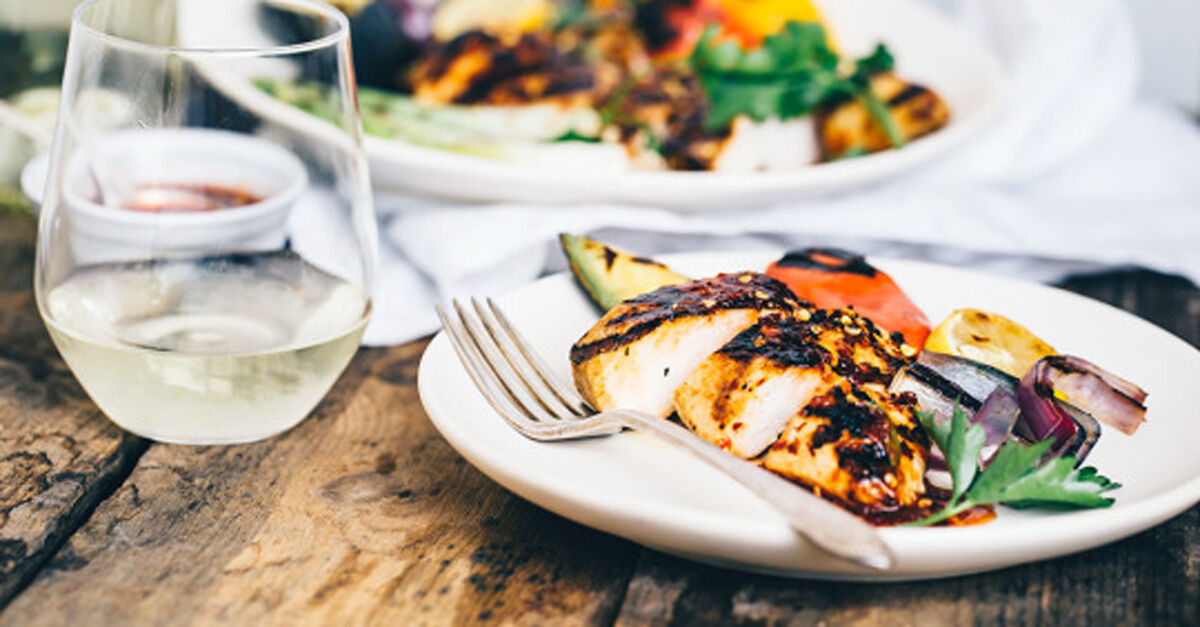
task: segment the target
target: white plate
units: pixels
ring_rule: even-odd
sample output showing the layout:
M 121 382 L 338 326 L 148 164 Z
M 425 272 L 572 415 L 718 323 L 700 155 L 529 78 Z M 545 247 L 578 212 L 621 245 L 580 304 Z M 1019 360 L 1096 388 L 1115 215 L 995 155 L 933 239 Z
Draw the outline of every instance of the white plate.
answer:
M 412 190 L 459 199 L 552 202 L 626 202 L 695 211 L 729 208 L 731 203 L 743 204 L 809 197 L 868 185 L 917 167 L 963 143 L 984 127 L 998 110 L 1003 76 L 999 63 L 990 52 L 925 3 L 912 0 L 824 0 L 819 2 L 841 49 L 857 56 L 866 53 L 878 42 L 885 42 L 895 55 L 900 75 L 933 88 L 948 101 L 953 120 L 944 128 L 897 151 L 888 151 L 846 161 L 813 165 L 791 171 L 738 174 L 580 169 L 576 167 L 553 168 L 495 161 L 368 136 L 364 139 L 375 187 L 384 190 Z M 223 75 L 216 71 L 209 73 L 215 85 L 244 106 L 277 123 L 318 133 L 327 124 L 257 90 L 242 77 Z M 191 19 L 178 24 L 181 39 L 229 26 Z
M 524 438 L 509 428 L 476 391 L 444 335 L 436 336 L 423 357 L 419 373 L 419 395 L 435 426 L 459 453 L 494 480 L 532 502 L 578 522 L 660 550 L 706 562 L 802 577 L 891 580 L 939 577 L 982 571 L 1069 554 L 1117 540 L 1165 521 L 1200 500 L 1200 457 L 1194 453 L 1200 430 L 1196 415 L 1200 400 L 1200 353 L 1179 339 L 1141 319 L 1098 302 L 1052 288 L 936 265 L 906 261 L 876 260 L 935 321 L 957 308 L 969 306 L 1002 313 L 1028 326 L 1060 351 L 1084 356 L 1142 385 L 1149 392 L 1147 421 L 1133 437 L 1106 427 L 1088 462 L 1124 486 L 1112 493 L 1117 503 L 1109 509 L 1053 512 L 999 508 L 997 521 L 967 528 L 887 528 L 880 532 L 897 557 L 897 566 L 889 573 L 874 573 L 831 559 L 795 533 L 768 505 L 708 465 L 642 434 L 628 432 L 607 438 L 563 443 L 537 443 Z M 595 310 L 568 275 L 554 275 L 500 298 L 500 304 L 550 364 L 569 378 L 568 347 L 598 319 Z M 665 257 L 669 265 L 693 276 L 762 268 L 778 254 L 711 254 Z

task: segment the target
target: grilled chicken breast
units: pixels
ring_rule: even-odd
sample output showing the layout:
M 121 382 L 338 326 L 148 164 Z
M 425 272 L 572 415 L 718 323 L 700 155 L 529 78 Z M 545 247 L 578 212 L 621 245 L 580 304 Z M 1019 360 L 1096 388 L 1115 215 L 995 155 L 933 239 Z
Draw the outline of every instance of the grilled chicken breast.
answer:
M 828 387 L 831 376 L 829 352 L 812 341 L 813 335 L 808 324 L 800 318 L 810 319 L 812 314 L 805 309 L 804 314 L 772 315 L 764 316 L 703 362 L 675 392 L 675 403 L 680 419 L 702 437 L 744 458 L 755 457 L 775 441 L 796 411 Z
M 809 323 L 815 342 L 833 356 L 831 367 L 834 374 L 859 385 L 872 384 L 886 387 L 899 369 L 911 361 L 916 354 L 914 350 L 899 343 L 891 334 L 875 325 L 870 319 L 859 314 L 852 308 L 814 309 Z
M 765 316 L 703 362 L 676 392 L 675 401 L 680 418 L 700 435 L 742 457 L 754 457 L 776 440 L 792 416 L 815 396 L 823 393 L 839 381 L 848 379 L 857 384 L 872 383 L 884 386 L 906 361 L 901 348 L 868 320 L 849 309 L 821 310 L 802 307 L 785 316 Z
M 946 125 L 950 116 L 948 105 L 933 91 L 923 86 L 906 82 L 890 73 L 872 76 L 871 88 L 888 109 L 901 136 L 906 140 L 912 140 L 932 132 Z M 874 152 L 891 148 L 892 145 L 883 128 L 859 100 L 846 100 L 833 107 L 818 111 L 817 126 L 821 151 L 825 159 L 836 159 L 857 152 Z
M 818 494 L 842 503 L 856 513 L 877 519 L 901 509 L 918 505 L 925 492 L 924 477 L 928 455 L 928 439 L 913 415 L 914 401 L 911 396 L 893 397 L 874 384 L 856 386 L 843 378 L 826 393 L 814 399 L 790 420 L 784 433 L 771 447 L 762 462 L 766 468 L 809 487 Z
M 898 369 L 911 361 L 914 353 L 852 309 L 818 309 L 796 299 L 784 285 L 758 273 L 741 273 L 664 287 L 615 306 L 570 350 L 576 386 L 596 410 L 633 409 L 665 417 L 675 408 L 682 422 L 704 438 L 743 458 L 758 459 L 765 468 L 795 481 L 869 519 L 887 523 L 927 505 L 924 476 L 929 450 L 929 440 L 914 417 L 915 397 L 889 394 L 886 387 Z
M 591 107 L 596 80 L 591 67 L 560 53 L 548 33 L 529 33 L 513 37 L 503 37 L 480 31 L 467 31 L 435 49 L 414 66 L 409 78 L 414 97 L 425 105 L 465 104 L 519 105 L 540 102 L 553 102 L 566 107 Z
M 705 124 L 709 106 L 703 87 L 694 75 L 676 68 L 667 67 L 636 77 L 615 110 L 612 130 L 618 135 L 614 138 L 624 144 L 633 161 L 649 166 L 685 170 L 709 170 L 722 153 L 730 135 L 730 128 L 710 129 Z
M 802 308 L 784 285 L 759 273 L 731 274 L 665 287 L 621 303 L 612 309 L 572 347 L 570 355 L 576 387 L 596 410 L 633 409 L 664 417 L 673 412 L 675 391 L 703 361 L 766 313 L 795 311 Z

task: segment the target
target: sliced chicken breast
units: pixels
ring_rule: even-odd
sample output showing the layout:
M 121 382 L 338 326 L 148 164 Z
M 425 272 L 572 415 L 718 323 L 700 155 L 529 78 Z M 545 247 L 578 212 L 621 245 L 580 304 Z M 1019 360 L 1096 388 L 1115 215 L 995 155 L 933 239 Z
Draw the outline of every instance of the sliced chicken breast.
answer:
M 853 308 L 814 309 L 809 323 L 814 334 L 816 343 L 832 355 L 831 367 L 836 375 L 848 379 L 855 384 L 878 384 L 886 388 L 899 368 L 912 361 L 916 354 L 915 350 L 899 343 L 888 333 L 874 324 L 870 319 L 858 314 Z
M 786 431 L 771 447 L 762 462 L 766 468 L 809 487 L 817 494 L 840 502 L 856 513 L 877 518 L 917 504 L 925 492 L 924 476 L 928 454 L 928 439 L 913 417 L 913 405 L 905 399 L 891 397 L 877 385 L 855 386 L 844 378 L 828 392 L 814 399 L 789 421 Z
M 804 319 L 793 314 L 764 316 L 703 362 L 675 393 L 675 405 L 681 420 L 704 438 L 744 458 L 755 457 L 774 442 L 798 410 L 827 388 L 831 376 L 829 352 L 815 342 L 816 333 L 808 322 L 812 313 L 802 309 Z
M 837 380 L 848 379 L 855 384 L 886 384 L 899 366 L 907 362 L 900 346 L 868 320 L 849 309 L 822 310 L 804 307 L 785 315 L 765 316 L 702 363 L 675 394 L 676 407 L 682 421 L 710 441 L 740 456 L 748 458 L 757 456 L 779 436 L 790 418 L 815 396 L 823 393 Z
M 621 303 L 610 311 L 571 348 L 571 358 L 576 386 L 596 410 L 633 409 L 663 417 L 673 412 L 675 391 L 703 361 L 766 313 L 796 311 L 801 306 L 782 283 L 758 273 L 731 274 L 665 287 Z

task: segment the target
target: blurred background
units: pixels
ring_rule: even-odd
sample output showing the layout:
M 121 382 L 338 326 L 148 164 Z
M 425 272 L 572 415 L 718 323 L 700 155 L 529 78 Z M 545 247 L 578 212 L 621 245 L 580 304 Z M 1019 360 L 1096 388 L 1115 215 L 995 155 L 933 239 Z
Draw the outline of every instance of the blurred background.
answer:
M 46 137 L 52 132 L 57 100 L 57 88 L 61 74 L 71 14 L 80 0 L 0 0 L 0 165 L 0 206 L 7 210 L 29 209 L 27 201 L 19 191 L 18 178 L 21 168 L 36 152 L 36 140 L 30 140 L 31 133 Z M 1200 37 L 1196 34 L 1200 19 L 1200 3 L 1193 0 L 1140 0 L 1126 4 L 1136 37 L 1140 71 L 1138 89 L 1140 95 L 1173 104 L 1200 120 Z M 332 3 L 351 16 L 356 16 L 369 6 L 374 0 L 339 0 Z M 925 0 L 950 15 L 959 9 L 960 0 Z
M 971 0 L 920 0 L 942 12 L 993 50 L 1013 75 L 1013 90 L 1040 88 L 1041 102 L 1017 112 L 1026 124 L 998 130 L 1012 140 L 995 142 L 971 168 L 936 168 L 916 185 L 881 188 L 878 194 L 858 193 L 697 220 L 640 206 L 636 211 L 605 205 L 568 215 L 527 204 L 488 207 L 435 204 L 402 195 L 379 193 L 384 276 L 391 280 L 378 296 L 379 311 L 388 312 L 389 328 L 368 331 L 368 343 L 396 343 L 436 328 L 428 304 L 451 293 L 502 291 L 562 264 L 547 253 L 554 233 L 563 230 L 597 232 L 648 253 L 695 248 L 802 245 L 815 236 L 871 253 L 958 263 L 1045 281 L 1104 268 L 1142 266 L 1190 278 L 1200 277 L 1200 210 L 1193 158 L 1200 149 L 1200 133 L 1186 133 L 1187 124 L 1200 130 L 1200 2 L 1189 0 L 1058 2 Z M 19 183 L 22 166 L 45 147 L 52 132 L 70 16 L 79 0 L 0 0 L 0 211 L 32 211 Z M 382 45 L 408 16 L 427 12 L 439 0 L 340 0 L 333 3 L 351 17 L 355 38 L 374 38 L 355 53 L 407 54 Z M 456 246 L 472 254 L 449 257 L 440 235 L 453 232 Z M 372 67 L 358 66 L 360 82 L 370 84 Z M 1063 129 L 1090 115 L 1089 129 Z M 1064 78 L 1072 82 L 1052 88 L 1043 83 Z M 1038 63 L 1056 67 L 1039 76 Z M 888 212 L 916 218 L 892 221 Z M 1031 218 L 1040 218 L 1039 229 L 1029 227 Z M 1064 92 L 1075 99 L 1059 104 Z M 859 239 L 837 239 L 850 232 Z
M 1171 102 L 1196 115 L 1200 115 L 1200 3 L 1193 0 L 1137 0 L 1126 5 L 1135 33 L 1140 60 L 1139 92 L 1146 96 Z M 952 14 L 960 0 L 929 0 L 932 5 Z

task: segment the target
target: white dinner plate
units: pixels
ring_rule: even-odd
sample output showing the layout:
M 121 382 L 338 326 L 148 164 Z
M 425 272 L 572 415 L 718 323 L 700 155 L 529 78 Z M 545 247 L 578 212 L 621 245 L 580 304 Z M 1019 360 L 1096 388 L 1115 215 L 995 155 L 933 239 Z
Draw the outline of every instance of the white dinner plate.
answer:
M 1120 539 L 1165 521 L 1200 501 L 1200 457 L 1194 453 L 1199 439 L 1200 353 L 1183 341 L 1137 317 L 1089 299 L 1048 287 L 937 265 L 907 261 L 872 260 L 891 275 L 932 320 L 939 320 L 958 307 L 975 307 L 1007 315 L 1030 328 L 1062 352 L 1081 355 L 1143 386 L 1149 392 L 1147 421 L 1132 437 L 1106 427 L 1087 463 L 1124 485 L 1110 494 L 1117 500 L 1111 508 L 1079 511 L 1016 510 L 1000 507 L 995 522 L 963 528 L 886 528 L 879 531 L 898 559 L 894 570 L 878 574 L 829 557 L 793 531 L 771 507 L 714 468 L 645 434 L 630 432 L 599 439 L 554 443 L 536 443 L 516 433 L 493 411 L 472 384 L 443 333 L 436 336 L 424 354 L 419 373 L 419 395 L 434 425 L 454 448 L 481 471 L 520 496 L 572 520 L 672 554 L 743 569 L 804 577 L 877 580 L 898 580 L 953 576 L 1070 554 Z M 598 319 L 597 311 L 567 273 L 542 279 L 499 299 L 501 306 L 545 358 L 569 380 L 568 348 Z M 664 257 L 671 266 L 694 277 L 764 267 L 778 254 L 708 254 Z
M 364 138 L 376 189 L 419 192 L 452 198 L 487 201 L 580 202 L 625 202 L 697 212 L 786 199 L 798 199 L 870 185 L 919 166 L 974 137 L 993 118 L 1000 105 L 1003 74 L 994 55 L 941 14 L 918 0 L 818 0 L 841 50 L 857 57 L 870 51 L 877 42 L 885 42 L 897 59 L 897 71 L 904 77 L 932 88 L 946 100 L 953 114 L 949 125 L 902 148 L 838 162 L 815 164 L 794 170 L 743 174 L 694 172 L 641 171 L 521 164 L 454 153 L 371 136 Z M 247 79 L 214 66 L 208 74 L 215 86 L 247 108 L 276 123 L 319 134 L 328 124 L 259 91 Z M 235 37 L 229 30 L 238 24 L 254 26 L 250 19 L 205 22 L 202 14 L 181 19 L 177 26 L 182 41 L 214 41 L 214 33 Z M 255 34 L 237 32 L 239 42 Z

